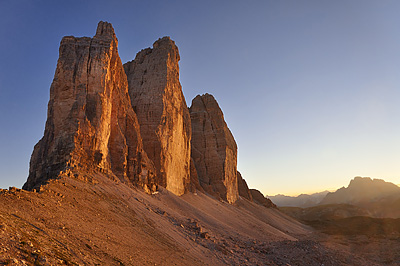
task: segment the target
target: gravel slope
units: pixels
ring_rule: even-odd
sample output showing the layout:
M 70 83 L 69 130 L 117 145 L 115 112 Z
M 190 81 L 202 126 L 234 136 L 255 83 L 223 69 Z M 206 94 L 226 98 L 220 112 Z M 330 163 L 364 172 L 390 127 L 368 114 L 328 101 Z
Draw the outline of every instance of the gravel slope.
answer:
M 66 177 L 51 181 L 38 192 L 31 192 L 14 189 L 0 191 L 0 265 L 323 265 L 371 265 L 349 253 L 329 249 L 313 240 L 315 233 L 308 227 L 292 219 L 275 209 L 268 209 L 243 199 L 232 205 L 222 202 L 202 193 L 191 193 L 178 197 L 162 189 L 157 194 L 149 195 L 99 174 L 95 174 L 83 181 Z

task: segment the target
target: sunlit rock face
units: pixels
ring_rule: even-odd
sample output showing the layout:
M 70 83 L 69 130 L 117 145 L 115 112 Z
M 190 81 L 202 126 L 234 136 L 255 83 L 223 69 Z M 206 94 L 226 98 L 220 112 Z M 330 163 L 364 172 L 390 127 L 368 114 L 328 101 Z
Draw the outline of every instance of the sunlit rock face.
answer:
M 192 155 L 200 183 L 204 190 L 212 195 L 216 196 L 233 204 L 238 198 L 237 165 L 237 146 L 233 136 L 228 128 L 221 110 L 217 102 L 212 95 L 208 94 L 196 96 L 193 100 L 190 108 L 190 112 L 192 127 Z
M 239 196 L 240 196 L 247 199 L 248 200 L 253 201 L 251 193 L 246 182 L 243 178 L 240 172 L 238 170 L 237 175 L 238 188 Z
M 181 195 L 187 191 L 190 185 L 190 153 L 191 125 L 189 112 L 184 98 L 179 80 L 179 52 L 174 42 L 167 36 L 153 43 L 153 48 L 148 48 L 139 52 L 133 61 L 124 64 L 124 68 L 127 75 L 132 106 L 138 117 L 144 149 L 156 167 L 157 183 L 177 195 Z
M 31 158 L 29 177 L 23 188 L 28 189 L 34 189 L 50 179 L 55 178 L 62 172 L 67 172 L 74 175 L 83 172 L 99 171 L 108 173 L 110 177 L 117 178 L 124 182 L 142 186 L 149 192 L 156 189 L 156 184 L 154 180 L 154 167 L 143 149 L 138 120 L 131 106 L 131 102 L 128 92 L 128 82 L 117 50 L 118 42 L 111 24 L 101 21 L 93 38 L 84 37 L 80 38 L 69 36 L 63 38 L 60 45 L 58 62 L 53 82 L 50 91 L 50 100 L 48 104 L 48 115 L 44 135 L 35 147 Z

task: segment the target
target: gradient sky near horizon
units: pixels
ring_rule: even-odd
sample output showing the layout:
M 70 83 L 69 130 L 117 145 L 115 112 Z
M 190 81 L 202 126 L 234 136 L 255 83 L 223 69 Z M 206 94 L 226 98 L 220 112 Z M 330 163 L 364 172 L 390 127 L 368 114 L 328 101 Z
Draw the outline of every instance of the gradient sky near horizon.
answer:
M 216 97 L 238 145 L 238 169 L 251 187 L 258 189 L 267 195 L 309 193 L 346 186 L 354 176 L 368 176 L 400 184 L 400 1 L 394 0 L 280 1 L 62 1 L 0 0 L 0 188 L 21 187 L 28 175 L 30 157 L 34 146 L 43 135 L 50 87 L 57 63 L 59 42 L 64 35 L 94 36 L 99 20 L 112 22 L 119 41 L 119 53 L 123 62 L 131 61 L 141 49 L 152 46 L 153 42 L 163 36 L 170 36 L 180 49 L 180 78 L 187 104 L 198 94 L 211 93 Z

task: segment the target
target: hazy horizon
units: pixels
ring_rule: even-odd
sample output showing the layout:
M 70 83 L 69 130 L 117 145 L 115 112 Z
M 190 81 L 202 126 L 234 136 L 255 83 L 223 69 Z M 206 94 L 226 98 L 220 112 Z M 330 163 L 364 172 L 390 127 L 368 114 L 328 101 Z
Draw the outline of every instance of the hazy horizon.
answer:
M 224 113 L 225 118 L 238 146 L 238 169 L 251 188 L 256 188 L 266 195 L 294 195 L 339 189 L 356 176 L 367 176 L 400 185 L 400 125 L 397 121 L 400 116 L 400 49 L 400 16 L 400 1 L 226 1 L 210 2 L 161 1 L 113 3 L 106 1 L 64 2 L 42 1 L 38 4 L 29 1 L 17 0 L 0 2 L 1 42 L 2 59 L 0 63 L 0 146 L 0 187 L 22 186 L 28 176 L 29 162 L 33 148 L 43 135 L 50 89 L 57 61 L 59 44 L 63 36 L 94 36 L 99 20 L 112 22 L 119 42 L 119 53 L 123 63 L 132 60 L 140 50 L 149 47 L 160 37 L 169 36 L 176 42 L 180 52 L 180 78 L 187 105 L 198 94 L 210 93 L 214 95 Z

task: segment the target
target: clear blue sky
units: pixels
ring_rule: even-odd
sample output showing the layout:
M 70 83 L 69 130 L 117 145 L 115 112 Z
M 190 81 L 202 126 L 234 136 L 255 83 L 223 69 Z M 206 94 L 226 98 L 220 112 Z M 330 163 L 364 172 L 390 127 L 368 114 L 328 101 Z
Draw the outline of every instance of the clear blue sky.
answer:
M 384 179 L 400 185 L 400 1 L 392 0 L 282 1 L 62 1 L 0 0 L 0 187 L 16 186 L 20 188 L 27 178 L 30 156 L 34 146 L 43 134 L 50 88 L 58 56 L 59 42 L 64 35 L 94 36 L 98 21 L 103 20 L 113 23 L 119 42 L 119 52 L 123 62 L 133 59 L 138 51 L 151 45 L 158 37 L 169 36 L 175 40 L 180 50 L 181 81 L 188 106 L 196 95 L 208 92 L 215 96 L 224 112 L 226 120 L 238 144 L 239 154 L 238 168 L 250 186 L 270 195 L 279 193 L 290 194 L 335 189 L 348 184 L 349 180 L 358 175 Z

